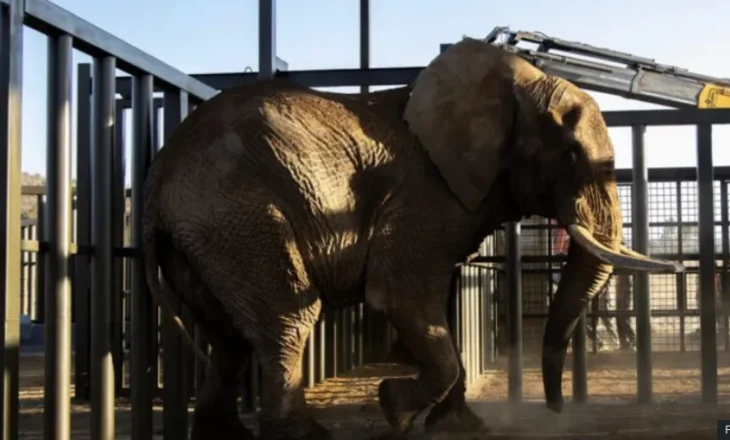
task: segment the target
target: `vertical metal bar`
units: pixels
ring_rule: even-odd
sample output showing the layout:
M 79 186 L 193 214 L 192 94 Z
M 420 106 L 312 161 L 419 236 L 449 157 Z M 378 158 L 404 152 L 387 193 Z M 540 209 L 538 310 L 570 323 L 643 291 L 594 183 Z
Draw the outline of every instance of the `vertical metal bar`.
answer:
M 46 260 L 40 252 L 37 257 L 37 265 L 36 276 L 38 291 L 36 297 L 36 317 L 38 323 L 45 323 L 45 293 L 46 285 L 45 272 Z M 44 189 L 44 194 L 37 197 L 37 226 L 36 230 L 37 238 L 40 242 L 44 242 L 46 238 L 45 228 L 43 226 L 47 217 L 47 212 L 45 188 Z
M 48 215 L 44 224 L 47 239 L 46 266 L 46 293 L 45 346 L 46 351 L 44 407 L 44 438 L 60 440 L 70 439 L 71 323 L 71 296 L 69 271 L 70 247 L 71 196 L 70 191 L 71 138 L 72 50 L 72 38 L 68 35 L 48 37 L 48 98 L 46 183 Z
M 318 333 L 317 344 L 317 382 L 320 383 L 327 378 L 327 356 L 326 358 L 327 350 L 327 331 L 326 312 L 323 306 L 319 321 L 317 323 Z
M 162 330 L 159 326 L 160 307 L 150 299 L 151 315 L 150 327 L 151 331 L 149 342 L 149 350 L 151 358 L 150 385 L 150 391 L 154 397 L 158 391 L 160 382 L 159 366 L 162 361 L 159 350 L 160 346 L 159 342 L 162 335 Z M 150 159 L 156 154 L 159 148 L 159 109 L 154 102 L 154 96 L 152 96 L 152 102 L 151 111 L 152 115 L 151 138 L 151 146 Z
M 507 282 L 509 291 L 507 296 L 507 332 L 509 356 L 508 361 L 508 392 L 510 402 L 516 403 L 522 401 L 522 373 L 523 361 L 522 338 L 522 278 L 520 236 L 521 228 L 519 222 L 509 222 L 506 227 L 507 255 Z
M 125 119 L 124 110 L 121 100 L 116 100 L 115 104 L 114 137 L 112 159 L 112 224 L 113 247 L 120 248 L 124 246 L 124 238 L 126 193 L 125 189 L 126 159 L 124 139 L 125 127 Z M 124 362 L 123 337 L 124 317 L 123 306 L 124 296 L 122 279 L 124 258 L 114 258 L 112 262 L 111 320 L 112 355 L 115 377 L 115 393 L 121 392 L 122 388 L 123 368 Z
M 76 139 L 77 143 L 76 204 L 76 242 L 78 247 L 91 245 L 91 125 L 91 65 L 87 63 L 77 65 L 77 122 Z M 90 340 L 91 336 L 90 295 L 90 272 L 91 256 L 76 253 L 75 258 L 73 287 L 74 293 L 75 321 L 75 371 L 75 398 L 85 400 L 90 400 L 89 376 L 90 370 Z
M 728 180 L 721 180 L 721 223 L 722 245 L 722 257 L 723 263 L 722 267 L 721 282 L 720 303 L 724 305 L 730 304 L 730 231 L 728 230 L 730 227 L 728 195 Z M 723 334 L 724 344 L 724 349 L 730 352 L 730 332 L 727 331 L 728 327 L 728 316 L 726 314 L 720 318 L 724 321 L 724 326 L 725 330 Z
M 324 348 L 324 354 L 326 361 L 325 374 L 325 378 L 337 377 L 337 356 L 338 358 L 337 342 L 338 338 L 337 333 L 337 326 L 336 313 L 334 310 L 327 306 L 324 311 L 326 326 L 326 344 Z
M 23 34 L 24 0 L 10 0 L 9 5 L 0 7 L 0 101 L 6 110 L 5 117 L 0 119 L 0 141 L 4 144 L 0 148 L 0 207 L 4 211 L 0 215 L 0 231 L 5 231 L 4 240 L 0 240 L 0 285 L 4 288 L 3 297 L 0 301 L 0 334 L 4 345 L 0 361 L 3 371 L 0 393 L 0 411 L 2 415 L 0 422 L 0 440 L 18 439 L 18 425 L 20 316 L 18 292 L 20 287 L 19 271 L 20 267 L 21 181 L 22 92 L 23 68 Z
M 634 302 L 636 313 L 637 385 L 637 398 L 640 403 L 650 403 L 652 399 L 652 351 L 651 328 L 651 307 L 649 287 L 649 274 L 645 272 L 636 272 L 634 276 Z M 644 138 L 645 126 L 635 124 L 632 128 L 633 176 L 632 218 L 633 234 L 633 245 L 635 250 L 647 256 L 649 249 L 648 242 L 649 231 L 648 216 L 648 173 L 645 158 Z
M 362 364 L 372 361 L 373 343 L 373 326 L 372 313 L 365 304 L 361 304 L 359 307 L 360 320 L 359 318 L 359 344 L 357 348 L 358 354 L 358 364 Z M 360 69 L 367 69 L 370 65 L 370 0 L 360 0 L 359 23 L 359 45 Z M 366 86 L 361 86 L 361 93 L 368 93 L 370 87 Z
M 493 297 L 492 292 L 493 284 L 490 284 L 490 279 L 492 275 L 490 272 L 492 269 L 483 269 L 484 277 L 483 287 L 484 291 L 484 324 L 485 330 L 484 335 L 485 339 L 484 343 L 485 357 L 485 369 L 494 361 L 494 337 L 493 302 Z
M 151 440 L 153 435 L 152 412 L 152 397 L 151 390 L 155 381 L 153 361 L 155 357 L 151 351 L 153 332 L 152 326 L 154 309 L 145 278 L 144 266 L 142 259 L 135 259 L 132 266 L 131 367 L 132 437 L 136 440 Z M 153 77 L 149 75 L 140 75 L 133 78 L 132 112 L 133 116 L 132 173 L 132 248 L 141 249 L 143 242 L 142 217 L 144 206 L 143 184 L 153 155 Z
M 317 331 L 318 328 L 316 324 L 311 330 L 308 338 L 307 355 L 306 359 L 307 369 L 307 374 L 306 379 L 307 387 L 313 387 L 316 383 L 316 353 Z
M 360 20 L 359 31 L 360 53 L 360 69 L 369 69 L 370 65 L 370 0 L 360 0 L 360 11 L 359 16 Z M 369 93 L 369 86 L 365 85 L 364 84 L 361 88 L 361 93 Z
M 95 440 L 113 440 L 115 436 L 114 403 L 115 390 L 110 327 L 111 323 L 111 306 L 113 247 L 111 222 L 112 200 L 112 158 L 115 81 L 116 58 L 111 57 L 93 59 L 93 77 L 92 146 L 93 150 L 92 189 L 92 244 L 95 252 L 92 259 L 91 330 L 91 437 Z
M 572 339 L 573 369 L 572 373 L 573 401 L 577 403 L 584 403 L 587 399 L 587 361 L 586 336 L 587 310 L 583 310 L 574 331 Z
M 266 79 L 274 77 L 276 65 L 276 0 L 259 0 L 259 67 L 258 72 L 259 78 Z
M 163 329 L 164 353 L 163 368 L 164 382 L 163 393 L 164 397 L 163 418 L 163 435 L 165 440 L 186 438 L 188 427 L 188 410 L 189 392 L 187 383 L 190 350 L 184 345 L 180 334 L 172 320 L 163 316 Z M 164 132 L 165 140 L 169 139 L 188 114 L 188 93 L 180 90 L 164 92 Z M 169 299 L 177 307 L 176 312 L 181 313 L 181 304 L 178 297 Z
M 355 359 L 355 366 L 361 366 L 364 361 L 363 341 L 364 343 L 364 325 L 363 327 L 364 319 L 364 306 L 362 303 L 355 306 L 355 318 L 356 322 L 355 327 L 355 347 L 354 351 Z
M 195 384 L 196 395 L 201 391 L 203 383 L 205 379 L 205 364 L 196 356 L 194 361 L 193 372 Z M 202 332 L 198 326 L 196 326 L 195 331 L 194 340 L 197 347 L 207 354 L 207 342 Z M 250 357 L 249 366 L 247 370 L 247 375 L 251 375 L 256 367 L 253 357 Z M 250 398 L 245 403 L 255 404 L 253 402 L 249 402 Z
M 607 295 L 607 291 L 603 291 L 605 292 L 600 292 L 592 298 L 591 303 L 591 312 L 590 317 L 592 325 L 591 329 L 592 347 L 592 351 L 595 355 L 598 350 L 598 346 L 597 342 L 598 336 L 598 319 L 600 312 L 600 306 L 599 299 L 600 295 Z M 580 320 L 577 328 L 581 328 Z M 586 329 L 586 327 L 582 327 L 582 328 Z M 608 287 L 606 285 L 606 290 Z
M 700 259 L 699 264 L 700 286 L 700 319 L 701 341 L 701 378 L 703 402 L 708 403 L 717 403 L 718 395 L 717 353 L 716 346 L 715 275 L 714 199 L 712 141 L 712 126 L 708 124 L 699 124 L 697 128 L 697 185 L 699 208 L 699 245 Z
M 679 316 L 680 336 L 680 352 L 686 352 L 686 334 L 685 325 L 686 321 L 685 317 L 686 307 L 686 273 L 676 273 L 677 299 L 677 304 Z M 681 259 L 683 256 L 683 239 L 682 192 L 681 181 L 676 181 L 677 201 L 676 211 L 677 217 L 677 227 L 678 253 Z

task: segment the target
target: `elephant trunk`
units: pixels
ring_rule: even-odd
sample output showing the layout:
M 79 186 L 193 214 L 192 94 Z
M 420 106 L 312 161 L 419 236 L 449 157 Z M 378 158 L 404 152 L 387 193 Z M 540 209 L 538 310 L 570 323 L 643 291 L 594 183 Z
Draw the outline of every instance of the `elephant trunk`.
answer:
M 560 412 L 563 405 L 562 386 L 562 375 L 569 342 L 580 316 L 590 301 L 603 287 L 610 277 L 612 266 L 601 262 L 580 247 L 571 244 L 568 255 L 568 261 L 563 269 L 561 281 L 550 305 L 548 318 L 545 330 L 543 344 L 542 367 L 544 390 L 548 407 L 553 411 Z

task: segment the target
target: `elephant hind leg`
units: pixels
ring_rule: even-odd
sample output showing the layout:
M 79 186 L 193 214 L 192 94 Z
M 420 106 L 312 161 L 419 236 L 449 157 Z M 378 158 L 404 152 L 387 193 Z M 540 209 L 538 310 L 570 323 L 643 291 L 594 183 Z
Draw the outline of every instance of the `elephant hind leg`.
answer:
M 252 353 L 251 346 L 246 343 L 222 343 L 213 339 L 211 342 L 212 350 L 210 358 L 212 362 L 207 366 L 205 379 L 202 388 L 198 394 L 196 402 L 191 440 L 204 440 L 212 438 L 220 438 L 244 440 L 254 440 L 254 436 L 240 421 L 237 411 L 237 400 L 239 393 L 241 376 Z
M 320 313 L 321 305 L 318 291 L 310 281 L 292 229 L 287 220 L 269 200 L 255 212 L 250 224 L 242 220 L 233 228 L 221 228 L 205 238 L 210 253 L 197 256 L 196 261 L 205 282 L 230 318 L 237 336 L 250 342 L 255 349 L 261 370 L 261 385 L 259 423 L 259 435 L 264 440 L 324 440 L 331 438 L 326 430 L 309 416 L 302 384 L 302 358 L 307 338 Z M 229 212 L 224 217 L 244 219 L 243 213 Z
M 259 419 L 260 435 L 262 439 L 281 440 L 326 440 L 332 438 L 328 431 L 310 416 L 307 406 L 302 379 L 302 360 L 307 338 L 317 318 L 307 318 L 301 314 L 294 314 L 287 317 L 281 316 L 260 332 L 257 344 L 262 373 L 262 388 Z M 319 310 L 319 302 L 315 307 Z

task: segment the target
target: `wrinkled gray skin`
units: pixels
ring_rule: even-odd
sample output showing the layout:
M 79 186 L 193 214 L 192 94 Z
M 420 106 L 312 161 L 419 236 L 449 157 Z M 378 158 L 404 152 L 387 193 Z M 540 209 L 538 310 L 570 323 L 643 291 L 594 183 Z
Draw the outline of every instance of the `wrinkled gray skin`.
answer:
M 242 366 L 255 349 L 263 371 L 259 428 L 262 439 L 325 439 L 331 437 L 308 413 L 302 387 L 301 364 L 304 345 L 324 301 L 337 309 L 362 301 L 385 314 L 421 371 L 416 379 L 386 379 L 379 386 L 379 402 L 395 436 L 406 435 L 417 415 L 433 404 L 426 426 L 434 429 L 477 430 L 483 423 L 465 404 L 463 369 L 448 329 L 445 308 L 453 266 L 475 250 L 482 239 L 502 223 L 534 214 L 556 219 L 568 226 L 575 243 L 551 308 L 545 336 L 545 382 L 548 402 L 555 409 L 561 404 L 560 379 L 567 343 L 578 315 L 618 262 L 644 270 L 668 268 L 666 264 L 620 253 L 621 218 L 613 172 L 613 149 L 598 107 L 590 97 L 567 82 L 549 77 L 525 62 L 478 40 L 465 39 L 437 57 L 410 88 L 374 93 L 366 97 L 319 92 L 281 81 L 265 81 L 225 91 L 201 105 L 184 121 L 152 163 L 146 183 L 144 223 L 147 279 L 155 296 L 176 294 L 189 306 L 212 347 L 207 377 L 195 408 L 193 439 L 252 438 L 236 418 L 236 398 Z M 171 289 L 159 290 L 158 264 Z

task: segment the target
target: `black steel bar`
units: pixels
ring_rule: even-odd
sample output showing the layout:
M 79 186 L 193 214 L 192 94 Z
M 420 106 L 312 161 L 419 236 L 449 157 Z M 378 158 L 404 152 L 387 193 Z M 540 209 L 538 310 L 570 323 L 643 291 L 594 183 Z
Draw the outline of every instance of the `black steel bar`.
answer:
M 45 322 L 46 299 L 45 296 L 46 281 L 45 272 L 46 260 L 40 253 L 37 257 L 37 266 L 36 277 L 38 290 L 36 305 L 36 312 L 37 322 L 41 323 Z M 46 243 L 46 232 L 43 226 L 45 222 L 47 215 L 46 195 L 44 190 L 44 194 L 37 198 L 37 240 Z
M 699 124 L 724 124 L 730 122 L 730 109 L 678 109 L 676 110 L 643 110 L 611 111 L 603 112 L 606 123 L 610 127 L 639 125 L 648 126 L 690 125 Z
M 193 371 L 196 395 L 201 391 L 205 379 L 206 367 L 204 363 L 196 355 L 194 362 Z M 199 326 L 195 326 L 194 342 L 199 349 L 205 353 L 208 353 L 208 344 L 206 339 Z M 253 374 L 252 372 L 256 365 L 252 355 L 247 371 L 247 375 Z M 244 404 L 254 404 L 249 399 L 245 399 Z M 254 410 L 255 406 L 253 406 Z
M 307 367 L 306 382 L 308 388 L 316 384 L 316 352 L 317 334 L 318 326 L 315 324 L 312 328 L 309 335 L 307 344 L 305 361 Z
M 370 0 L 360 0 L 359 24 L 360 62 L 360 69 L 369 69 L 370 65 Z M 367 93 L 369 90 L 369 85 L 363 84 L 360 89 L 361 93 Z
M 396 68 L 373 68 L 365 70 L 359 69 L 310 70 L 290 71 L 277 70 L 276 78 L 284 78 L 292 82 L 312 87 L 339 87 L 350 86 L 354 87 L 371 86 L 393 86 L 411 84 L 424 67 L 400 67 Z M 258 72 L 247 72 L 245 73 L 228 73 L 192 74 L 191 77 L 217 90 L 222 90 L 250 83 L 259 79 Z M 119 76 L 117 84 L 119 92 L 122 96 L 128 96 L 131 86 L 130 78 Z
M 652 399 L 652 371 L 651 306 L 649 291 L 649 274 L 645 272 L 639 272 L 634 275 L 634 306 L 637 314 L 636 321 L 637 377 L 637 398 L 640 403 L 650 403 Z M 645 155 L 644 139 L 645 125 L 633 125 L 632 130 L 632 151 L 634 176 L 632 200 L 632 216 L 633 232 L 632 239 L 634 250 L 648 256 L 649 225 L 648 218 L 648 176 Z
M 150 373 L 151 379 L 150 387 L 153 394 L 158 392 L 161 378 L 159 372 L 159 368 L 162 361 L 162 357 L 160 351 L 160 339 L 162 336 L 162 329 L 159 324 L 160 312 L 160 308 L 154 301 L 150 301 L 151 312 L 151 332 L 149 342 L 149 351 L 152 357 L 151 362 L 151 369 Z M 160 109 L 155 108 L 151 101 L 150 109 L 152 116 L 151 139 L 151 158 L 156 155 L 160 146 L 159 131 Z
M 186 438 L 188 429 L 188 408 L 189 394 L 187 378 L 189 374 L 188 370 L 190 351 L 185 345 L 179 332 L 170 317 L 165 317 L 163 312 L 163 329 L 164 355 L 163 366 L 164 384 L 163 393 L 164 397 L 163 418 L 163 435 L 166 440 Z M 186 117 L 188 112 L 188 94 L 183 91 L 169 91 L 164 93 L 164 139 L 168 140 Z M 175 313 L 183 314 L 179 298 L 169 298 L 176 308 Z
M 4 239 L 0 241 L 0 285 L 4 290 L 0 303 L 0 333 L 3 343 L 2 355 L 0 362 L 4 376 L 0 382 L 0 440 L 12 440 L 18 438 L 20 315 L 20 303 L 18 293 L 20 289 L 20 257 L 21 241 L 20 237 L 21 215 L 21 167 L 23 52 L 23 18 L 24 4 L 23 0 L 10 0 L 9 6 L 0 7 L 0 101 L 6 110 L 5 117 L 0 118 L 0 185 L 0 231 L 4 231 Z
M 522 401 L 522 376 L 523 360 L 522 337 L 522 271 L 520 241 L 520 224 L 516 222 L 509 222 L 506 228 L 507 260 L 507 284 L 508 288 L 507 299 L 507 332 L 509 357 L 508 358 L 508 393 L 510 402 L 516 403 Z
M 572 342 L 573 369 L 572 374 L 573 402 L 582 403 L 587 400 L 587 391 L 588 387 L 587 374 L 587 361 L 586 336 L 587 310 L 583 310 L 573 333 Z
M 686 273 L 679 273 L 676 277 L 677 299 L 677 312 L 679 320 L 680 334 L 680 352 L 686 352 L 686 297 L 687 299 L 686 290 Z
M 698 176 L 697 185 L 699 212 L 699 244 L 700 258 L 699 262 L 700 294 L 701 368 L 702 397 L 705 403 L 717 403 L 718 395 L 718 384 L 716 340 L 715 275 L 714 201 L 713 163 L 712 150 L 712 126 L 707 124 L 699 124 L 697 128 L 697 170 Z
M 590 307 L 591 311 L 590 315 L 591 325 L 591 334 L 592 342 L 591 340 L 592 351 L 595 355 L 598 351 L 598 342 L 597 344 L 598 336 L 598 314 L 600 306 L 599 299 L 600 295 L 607 294 L 604 292 L 600 292 L 592 298 Z
M 155 356 L 151 353 L 153 313 L 153 305 L 147 286 L 143 261 L 135 258 L 132 265 L 131 360 L 132 436 L 135 440 L 151 440 L 153 436 L 152 411 L 152 388 L 156 381 L 153 364 Z M 132 209 L 131 214 L 132 246 L 137 249 L 141 249 L 143 245 L 142 215 L 144 208 L 144 196 L 143 189 L 145 177 L 153 155 L 153 78 L 149 74 L 134 77 L 132 116 Z
M 46 185 L 48 214 L 44 223 L 49 250 L 44 255 L 46 262 L 46 292 L 45 347 L 44 440 L 64 440 L 70 438 L 71 407 L 70 396 L 71 374 L 71 298 L 70 280 L 71 206 L 70 184 L 71 150 L 72 43 L 72 38 L 67 35 L 48 37 L 48 97 Z
M 317 324 L 317 351 L 316 356 L 317 368 L 316 379 L 317 383 L 323 382 L 327 377 L 327 366 L 326 368 L 327 360 L 326 356 L 327 348 L 327 334 L 326 314 L 323 306 L 318 323 Z
M 77 143 L 76 230 L 76 246 L 91 246 L 91 240 L 91 126 L 91 65 L 88 63 L 78 64 L 77 73 L 78 82 L 76 103 L 77 113 L 77 122 L 76 139 Z M 75 398 L 83 400 L 90 400 L 89 376 L 90 372 L 90 344 L 91 340 L 90 289 L 91 274 L 90 269 L 91 257 L 87 255 L 77 254 L 73 257 L 75 261 L 73 283 L 75 315 L 75 370 Z
M 326 344 L 323 350 L 325 359 L 325 379 L 335 377 L 337 376 L 336 366 L 337 358 L 336 354 L 337 338 L 337 324 L 335 318 L 335 311 L 327 306 L 323 306 L 324 311 L 323 313 L 325 321 L 325 334 Z
M 273 78 L 276 71 L 276 0 L 259 0 L 259 66 L 258 77 L 264 79 Z
M 721 202 L 720 200 L 721 216 L 722 260 L 720 303 L 726 308 L 730 301 L 730 229 L 730 218 L 728 196 L 728 181 L 721 179 Z M 730 331 L 727 331 L 728 327 L 728 316 L 726 312 L 721 318 L 724 322 L 724 328 L 726 329 L 723 334 L 724 344 L 724 349 L 730 352 Z
M 676 276 L 677 298 L 677 306 L 679 314 L 680 338 L 680 351 L 684 353 L 686 349 L 685 342 L 686 331 L 685 328 L 686 322 L 684 313 L 686 309 L 686 273 L 678 273 Z M 682 206 L 681 202 L 682 198 L 682 186 L 680 181 L 676 181 L 676 186 L 677 198 L 676 207 L 677 221 L 678 225 L 682 225 Z M 683 229 L 681 226 L 677 226 L 677 238 L 678 242 L 677 253 L 682 256 L 683 253 Z
M 493 315 L 494 311 L 493 306 L 493 296 L 492 291 L 494 284 L 492 281 L 493 274 L 485 269 L 484 272 L 483 294 L 484 298 L 484 324 L 485 330 L 483 334 L 485 338 L 484 344 L 485 358 L 485 370 L 494 361 L 494 337 L 495 336 Z
M 124 246 L 125 209 L 126 203 L 125 178 L 126 171 L 125 126 L 125 115 L 118 99 L 115 103 L 114 137 L 112 159 L 112 239 L 114 248 L 120 248 Z M 112 264 L 111 316 L 112 356 L 114 365 L 115 387 L 115 393 L 119 393 L 122 388 L 124 357 L 123 343 L 124 311 L 123 275 L 124 263 L 124 258 L 114 258 Z
M 92 259 L 91 332 L 91 437 L 97 440 L 111 440 L 115 439 L 114 386 L 114 369 L 112 357 L 112 344 L 110 330 L 111 320 L 111 308 L 113 243 L 111 222 L 112 200 L 112 191 L 113 131 L 110 122 L 114 120 L 114 77 L 116 66 L 116 59 L 111 57 L 93 59 L 93 78 L 92 137 L 93 159 L 92 180 L 92 244 L 95 252 Z

